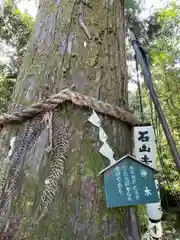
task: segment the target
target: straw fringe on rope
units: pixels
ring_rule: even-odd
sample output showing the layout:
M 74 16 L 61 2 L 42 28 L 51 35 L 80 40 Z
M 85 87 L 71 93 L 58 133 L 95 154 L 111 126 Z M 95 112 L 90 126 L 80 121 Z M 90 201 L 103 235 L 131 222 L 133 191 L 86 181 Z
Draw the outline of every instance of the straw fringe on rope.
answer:
M 10 114 L 6 114 L 0 115 L 0 130 L 5 126 L 8 124 L 15 123 L 20 123 L 32 118 L 37 115 L 41 113 L 46 112 L 57 107 L 58 105 L 62 104 L 67 101 L 72 103 L 80 107 L 84 107 L 93 109 L 98 112 L 113 117 L 122 121 L 125 122 L 131 126 L 135 126 L 135 125 L 140 123 L 132 114 L 117 106 L 111 105 L 110 104 L 99 101 L 92 97 L 82 95 L 69 89 L 64 89 L 57 94 L 53 95 L 49 98 L 41 102 L 33 104 L 29 107 L 26 108 L 19 112 L 15 112 Z

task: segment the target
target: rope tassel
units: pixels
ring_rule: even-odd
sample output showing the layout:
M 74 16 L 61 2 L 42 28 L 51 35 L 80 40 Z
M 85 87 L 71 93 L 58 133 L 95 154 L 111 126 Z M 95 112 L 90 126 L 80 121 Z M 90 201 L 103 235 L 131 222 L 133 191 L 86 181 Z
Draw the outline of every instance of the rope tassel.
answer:
M 48 210 L 48 208 L 53 201 L 57 191 L 59 181 L 63 175 L 64 173 L 64 164 L 67 157 L 69 147 L 68 140 L 68 130 L 66 126 L 60 124 L 58 113 L 54 112 L 52 118 L 53 142 L 53 148 L 52 165 L 51 170 L 48 176 L 45 181 L 44 189 L 41 196 L 39 206 L 40 216 L 36 222 L 38 224 L 43 217 L 47 214 Z

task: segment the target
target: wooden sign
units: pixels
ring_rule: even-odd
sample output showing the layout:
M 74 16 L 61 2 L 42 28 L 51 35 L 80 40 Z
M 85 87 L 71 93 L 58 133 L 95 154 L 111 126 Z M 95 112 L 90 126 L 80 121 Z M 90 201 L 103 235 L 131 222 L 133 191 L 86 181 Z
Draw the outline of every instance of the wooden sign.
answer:
M 156 148 L 155 139 L 154 130 L 152 126 L 137 126 L 139 127 L 134 127 L 134 154 L 136 158 L 137 159 L 145 164 L 146 164 L 154 168 L 156 168 Z
M 136 158 L 149 166 L 151 166 L 156 169 L 156 151 L 155 136 L 153 126 L 149 125 L 148 125 L 141 126 L 143 125 L 134 127 L 133 131 L 134 139 L 134 154 Z M 146 204 L 146 209 L 147 215 L 149 219 L 148 232 L 148 239 L 150 239 L 153 237 L 158 239 L 163 236 L 162 235 L 162 223 L 161 225 L 162 212 L 161 203 L 159 199 L 159 202 L 155 203 L 150 203 Z M 160 200 L 160 194 L 157 180 L 155 180 L 157 192 Z
M 113 207 L 133 205 L 150 203 L 154 203 L 159 201 L 159 199 L 154 179 L 154 169 L 144 164 L 131 156 L 127 155 L 122 158 L 115 163 L 104 169 L 100 173 L 104 175 L 104 185 L 105 193 L 106 197 L 107 207 Z

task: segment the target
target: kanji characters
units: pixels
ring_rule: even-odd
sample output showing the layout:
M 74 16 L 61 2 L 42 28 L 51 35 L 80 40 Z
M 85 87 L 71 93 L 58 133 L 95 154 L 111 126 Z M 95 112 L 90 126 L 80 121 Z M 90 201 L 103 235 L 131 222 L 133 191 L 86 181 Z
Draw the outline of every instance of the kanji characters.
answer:
M 146 170 L 145 169 L 141 169 L 140 173 L 142 177 L 147 177 L 147 175 L 148 175 Z
M 151 159 L 146 155 L 143 155 L 140 160 L 144 163 L 148 165 L 153 162 L 151 161 L 153 160 L 149 160 Z
M 118 190 L 119 194 L 123 194 L 122 186 L 121 179 L 121 175 L 119 167 L 116 167 L 115 169 L 115 173 L 118 184 Z
M 142 152 L 150 152 L 150 148 L 145 144 L 144 143 L 140 149 L 139 147 L 139 151 Z
M 134 172 L 134 168 L 135 167 L 131 166 L 129 168 L 131 174 L 132 174 L 136 173 Z
M 145 196 L 149 196 L 152 195 L 150 188 L 149 190 L 148 187 L 145 187 L 145 188 L 144 192 Z
M 138 187 L 137 186 L 133 186 L 133 190 L 135 195 L 136 200 L 139 200 L 140 196 L 139 194 Z
M 131 175 L 131 180 L 133 185 L 137 184 L 136 183 L 136 176 L 135 175 Z
M 132 197 L 131 188 L 130 187 L 126 187 L 127 197 L 128 197 L 128 201 L 132 201 Z
M 140 141 L 144 142 L 148 142 L 149 140 L 148 131 L 142 131 L 144 132 L 140 131 L 138 132 L 140 136 L 138 139 Z M 146 135 L 147 135 L 147 136 L 146 137 Z

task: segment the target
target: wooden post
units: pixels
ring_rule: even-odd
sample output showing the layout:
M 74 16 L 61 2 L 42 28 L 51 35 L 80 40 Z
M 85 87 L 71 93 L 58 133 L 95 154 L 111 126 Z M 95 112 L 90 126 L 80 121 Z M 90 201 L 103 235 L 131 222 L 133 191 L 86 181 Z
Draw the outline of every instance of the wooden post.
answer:
M 145 125 L 141 126 L 134 127 L 134 132 L 133 136 L 134 140 L 134 155 L 137 159 L 150 166 L 154 168 L 156 168 L 156 151 L 155 138 L 154 131 L 153 127 L 149 124 L 143 124 Z M 146 209 L 147 215 L 149 219 L 148 232 L 148 234 L 150 238 L 161 239 L 162 235 L 162 231 L 161 220 L 162 216 L 161 203 L 160 201 L 156 203 L 154 203 L 146 204 Z M 160 195 L 158 187 L 158 182 L 159 181 L 155 180 L 159 197 L 160 200 Z

